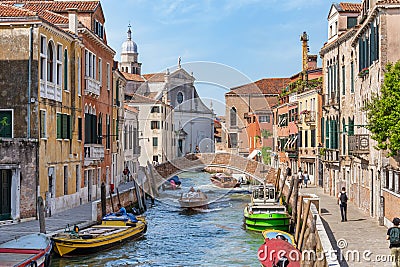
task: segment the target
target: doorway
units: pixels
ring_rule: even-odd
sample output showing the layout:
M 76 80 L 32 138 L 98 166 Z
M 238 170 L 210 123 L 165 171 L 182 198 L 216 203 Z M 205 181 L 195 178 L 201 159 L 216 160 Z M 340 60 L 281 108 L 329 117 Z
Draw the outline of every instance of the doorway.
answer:
M 1 170 L 0 171 L 0 201 L 1 199 L 0 206 L 0 220 L 6 220 L 11 219 L 11 189 L 12 171 L 7 169 L 3 169 Z

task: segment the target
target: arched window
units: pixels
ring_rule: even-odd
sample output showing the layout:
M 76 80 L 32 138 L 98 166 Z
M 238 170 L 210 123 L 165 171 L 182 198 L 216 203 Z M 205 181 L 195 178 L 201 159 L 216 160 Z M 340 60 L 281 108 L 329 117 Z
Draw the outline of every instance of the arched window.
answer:
M 47 81 L 52 82 L 54 82 L 54 51 L 53 47 L 51 43 L 49 43 L 47 53 Z
M 230 125 L 233 126 L 237 126 L 237 112 L 235 107 L 232 107 L 230 111 Z
M 184 96 L 183 98 L 183 93 L 181 92 L 180 91 L 177 95 L 177 100 L 178 104 L 181 104 L 183 102 Z

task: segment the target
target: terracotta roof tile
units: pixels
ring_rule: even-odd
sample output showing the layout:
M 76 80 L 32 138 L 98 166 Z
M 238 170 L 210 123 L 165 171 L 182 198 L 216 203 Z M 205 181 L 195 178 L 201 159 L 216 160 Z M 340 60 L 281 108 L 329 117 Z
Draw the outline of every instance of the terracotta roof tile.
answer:
M 143 77 L 141 75 L 128 73 L 126 72 L 121 72 L 122 74 L 125 78 L 126 79 L 130 81 L 144 82 L 145 81 Z
M 290 78 L 265 78 L 255 82 L 232 88 L 230 92 L 226 93 L 226 95 L 239 94 L 279 94 L 283 88 L 284 88 L 291 82 Z
M 400 4 L 400 0 L 378 0 L 377 4 Z
M 43 18 L 45 20 L 53 24 L 68 24 L 69 22 L 69 21 L 68 17 L 63 16 L 53 12 L 46 10 L 44 10 L 39 12 L 39 16 Z
M 151 74 L 143 74 L 144 79 L 150 82 L 165 82 L 165 74 L 163 73 L 153 73 Z
M 13 5 L 17 3 L 19 4 L 24 3 L 23 7 L 38 12 L 44 10 L 50 10 L 54 12 L 66 12 L 68 8 L 77 8 L 79 12 L 94 12 L 99 5 L 100 5 L 100 1 L 37 1 L 22 0 L 18 1 L 1 1 L 1 2 L 9 5 Z
M 21 17 L 34 16 L 38 15 L 36 13 L 26 9 L 12 6 L 1 4 L 0 5 L 0 16 L 3 17 Z
M 124 104 L 124 108 L 127 110 L 131 111 L 135 113 L 138 113 L 139 112 L 137 108 L 129 106 L 130 105 Z
M 358 13 L 362 11 L 362 4 L 360 3 L 348 3 L 344 2 L 339 4 L 343 12 L 354 12 Z

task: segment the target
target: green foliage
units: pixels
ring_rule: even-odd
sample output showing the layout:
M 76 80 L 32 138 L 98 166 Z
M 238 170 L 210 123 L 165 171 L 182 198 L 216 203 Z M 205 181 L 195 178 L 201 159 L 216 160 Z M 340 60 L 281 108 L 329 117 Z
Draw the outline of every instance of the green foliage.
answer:
M 263 147 L 261 148 L 263 160 L 264 164 L 270 164 L 271 162 L 271 149 L 272 151 L 271 147 Z
M 273 135 L 270 131 L 263 129 L 262 131 L 261 129 L 261 134 L 264 139 L 266 139 L 272 136 Z
M 388 150 L 388 156 L 396 156 L 400 150 L 400 60 L 395 64 L 389 64 L 386 66 L 386 70 L 384 78 L 384 82 L 381 89 L 381 94 L 373 96 L 370 102 L 365 105 L 364 110 L 367 111 L 368 124 L 367 129 L 371 130 L 372 136 L 370 137 L 378 142 L 377 149 Z

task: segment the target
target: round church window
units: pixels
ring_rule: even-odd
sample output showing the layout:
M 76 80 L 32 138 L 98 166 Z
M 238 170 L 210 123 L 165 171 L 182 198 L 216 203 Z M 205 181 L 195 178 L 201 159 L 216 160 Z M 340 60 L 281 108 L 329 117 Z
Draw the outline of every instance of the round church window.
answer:
M 183 93 L 181 92 L 180 91 L 177 95 L 177 101 L 180 105 L 183 101 Z

